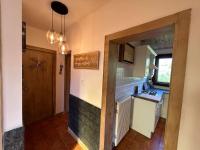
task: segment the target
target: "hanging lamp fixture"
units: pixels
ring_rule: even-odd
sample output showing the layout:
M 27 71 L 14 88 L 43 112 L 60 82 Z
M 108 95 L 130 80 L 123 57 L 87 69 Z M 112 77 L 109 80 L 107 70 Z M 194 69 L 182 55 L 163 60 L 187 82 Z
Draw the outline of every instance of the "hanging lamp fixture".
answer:
M 64 40 L 65 37 L 64 36 L 63 30 L 62 27 L 63 29 L 62 24 L 63 24 L 62 20 L 63 16 L 61 16 L 61 30 L 59 34 L 58 39 L 59 44 L 61 44 Z M 64 27 L 65 29 L 65 24 Z
M 60 36 L 59 40 L 60 38 L 59 43 L 59 52 L 62 54 L 67 54 L 69 49 L 68 43 L 66 42 L 66 38 L 65 25 L 65 15 L 64 17 L 64 34 L 63 32 L 62 36 Z M 62 33 L 62 28 L 61 31 Z
M 52 19 L 51 28 L 47 33 L 47 38 L 48 42 L 52 45 L 56 43 L 57 41 L 57 37 L 58 39 L 57 34 L 54 30 L 53 19 L 53 9 L 52 11 Z
M 58 1 L 53 1 L 51 2 L 52 16 L 52 23 L 51 28 L 47 33 L 47 38 L 48 42 L 52 45 L 54 44 L 58 44 L 59 53 L 62 54 L 67 54 L 69 50 L 69 49 L 68 45 L 66 41 L 65 26 L 65 17 L 68 13 L 68 9 L 66 5 Z M 55 32 L 54 29 L 54 21 L 53 23 L 54 16 L 54 12 L 55 12 L 61 16 L 61 28 L 60 33 Z M 63 20 L 64 17 L 64 22 Z M 63 25 L 64 23 L 64 27 Z M 63 30 L 64 28 L 64 32 Z

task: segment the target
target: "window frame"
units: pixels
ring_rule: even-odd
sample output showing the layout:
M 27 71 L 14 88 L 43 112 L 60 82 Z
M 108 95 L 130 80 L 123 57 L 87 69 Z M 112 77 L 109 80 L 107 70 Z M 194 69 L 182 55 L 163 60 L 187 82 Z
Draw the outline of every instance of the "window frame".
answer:
M 158 77 L 158 70 L 155 70 L 155 72 L 153 78 L 153 84 L 155 85 L 169 87 L 170 86 L 170 82 L 168 83 L 161 82 L 157 81 Z M 155 60 L 155 64 L 159 69 L 159 59 L 170 58 L 172 58 L 172 54 L 159 54 L 161 55 L 157 55 Z

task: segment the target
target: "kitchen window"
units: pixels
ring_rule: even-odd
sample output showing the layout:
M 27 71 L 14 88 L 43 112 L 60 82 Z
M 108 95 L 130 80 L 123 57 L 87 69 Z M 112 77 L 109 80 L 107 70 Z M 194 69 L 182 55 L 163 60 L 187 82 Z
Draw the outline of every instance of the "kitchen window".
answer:
M 155 71 L 154 82 L 155 85 L 165 86 L 169 86 L 171 78 L 171 74 L 172 62 L 172 55 L 170 54 L 165 55 L 167 54 L 163 55 L 158 55 L 156 58 L 156 65 L 158 68 L 159 69 Z

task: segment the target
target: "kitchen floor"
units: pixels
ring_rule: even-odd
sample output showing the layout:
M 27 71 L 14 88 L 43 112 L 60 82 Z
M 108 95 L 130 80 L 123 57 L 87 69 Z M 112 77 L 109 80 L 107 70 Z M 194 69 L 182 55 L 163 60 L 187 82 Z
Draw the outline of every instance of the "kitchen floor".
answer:
M 152 137 L 152 139 L 149 139 L 137 132 L 131 129 L 129 131 L 122 141 L 121 141 L 117 147 L 112 150 L 164 150 L 164 142 L 165 124 L 165 119 L 160 118 L 157 125 L 155 132 Z
M 67 120 L 67 114 L 65 113 L 61 113 L 51 118 L 41 121 L 38 122 L 25 127 L 25 150 L 82 150 L 82 149 L 68 132 L 67 129 L 68 124 Z

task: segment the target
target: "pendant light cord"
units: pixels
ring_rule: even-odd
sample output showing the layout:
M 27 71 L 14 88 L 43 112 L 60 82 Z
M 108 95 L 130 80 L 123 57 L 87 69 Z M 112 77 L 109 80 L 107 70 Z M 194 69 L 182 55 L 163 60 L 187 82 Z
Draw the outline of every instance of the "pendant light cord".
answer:
M 64 36 L 66 39 L 65 34 L 66 34 L 65 31 L 65 15 L 64 18 Z
M 52 31 L 54 27 L 53 22 L 53 8 L 52 11 Z
M 62 29 L 63 28 L 62 25 L 62 14 L 61 16 L 61 34 L 63 30 Z

